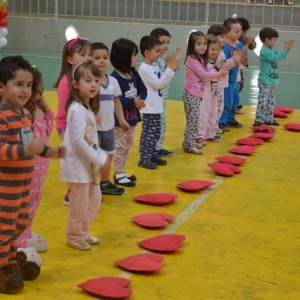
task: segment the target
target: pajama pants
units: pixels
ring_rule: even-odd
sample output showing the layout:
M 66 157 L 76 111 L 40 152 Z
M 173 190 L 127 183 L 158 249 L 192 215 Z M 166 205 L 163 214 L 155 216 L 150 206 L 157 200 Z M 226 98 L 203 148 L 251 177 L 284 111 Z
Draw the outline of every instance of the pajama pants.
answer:
M 129 151 L 132 148 L 134 140 L 135 131 L 136 127 L 132 126 L 129 130 L 125 132 L 119 127 L 115 127 L 115 138 L 116 150 L 114 158 L 114 167 L 115 173 L 125 173 L 125 165 L 128 157 Z
M 163 107 L 163 113 L 161 114 L 161 118 L 160 125 L 161 123 L 160 135 L 158 141 L 156 145 L 156 149 L 157 151 L 163 149 L 163 144 L 162 146 L 165 137 L 166 127 L 166 101 L 164 98 Z
M 89 230 L 89 226 L 96 217 L 100 209 L 102 201 L 102 196 L 100 186 L 95 184 L 91 182 L 92 183 L 69 183 L 71 190 L 69 201 L 70 201 L 69 216 L 66 235 L 68 241 L 73 242 L 79 241 L 83 241 L 90 236 Z
M 142 130 L 141 134 L 139 147 L 140 157 L 141 160 L 150 159 L 155 156 L 157 155 L 156 146 L 158 140 L 160 135 L 161 125 L 161 114 L 143 114 Z
M 188 93 L 183 93 L 184 108 L 186 120 L 186 124 L 185 128 L 184 135 L 183 147 L 187 149 L 191 148 L 197 145 L 195 141 L 196 138 L 198 133 L 199 123 L 200 110 L 200 106 L 202 99 L 202 98 L 195 96 L 192 95 Z
M 258 85 L 259 89 L 258 99 L 256 113 L 255 122 L 270 122 L 274 119 L 273 118 L 275 102 L 275 85 L 272 85 L 259 83 Z

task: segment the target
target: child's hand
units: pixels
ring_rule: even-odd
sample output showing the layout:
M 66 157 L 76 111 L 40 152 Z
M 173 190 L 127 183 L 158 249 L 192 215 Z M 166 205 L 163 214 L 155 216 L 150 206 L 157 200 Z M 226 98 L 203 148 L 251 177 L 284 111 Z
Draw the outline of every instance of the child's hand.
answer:
M 284 43 L 284 47 L 287 51 L 288 50 L 294 46 L 295 45 L 295 41 L 293 40 L 287 40 L 289 41 L 285 41 Z
M 47 151 L 46 156 L 47 158 L 58 159 L 64 158 L 66 154 L 66 148 L 63 146 L 59 147 L 55 147 L 51 148 Z
M 215 66 L 219 69 L 226 67 L 226 61 L 227 60 L 223 61 L 216 62 Z
M 130 126 L 126 120 L 125 119 L 119 122 L 120 126 L 120 128 L 124 131 L 128 131 L 130 128 Z
M 145 107 L 145 103 L 144 100 L 143 100 L 138 96 L 134 98 L 134 102 L 137 109 L 138 108 L 139 110 L 144 108 Z
M 228 74 L 229 71 L 228 68 L 224 67 L 225 68 L 221 68 L 220 71 L 222 75 L 221 77 L 222 77 Z
M 24 151 L 26 156 L 38 154 L 42 153 L 44 149 L 44 144 L 41 138 L 42 137 L 35 137 L 31 142 L 24 147 Z
M 238 54 L 234 54 L 236 55 L 232 56 L 232 61 L 236 64 L 234 65 L 239 65 L 241 62 L 241 56 Z
M 182 52 L 180 48 L 176 48 L 176 49 L 173 54 L 175 60 L 180 61 L 182 58 Z
M 179 68 L 180 62 L 181 61 L 177 60 L 173 57 L 170 61 L 166 62 L 166 68 L 169 68 L 173 70 L 174 71 L 175 71 Z
M 247 46 L 249 46 L 255 43 L 255 38 L 251 36 L 247 36 L 245 44 Z

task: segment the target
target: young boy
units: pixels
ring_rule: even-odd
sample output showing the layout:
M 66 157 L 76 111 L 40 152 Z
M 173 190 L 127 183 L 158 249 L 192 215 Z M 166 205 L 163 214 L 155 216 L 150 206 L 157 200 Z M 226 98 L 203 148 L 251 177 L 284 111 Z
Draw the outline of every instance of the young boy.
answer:
M 33 280 L 39 275 L 40 269 L 38 265 L 32 262 L 28 262 L 24 253 L 17 253 L 17 241 L 18 235 L 22 233 L 28 224 L 28 213 L 31 181 L 33 173 L 34 163 L 34 155 L 38 155 L 49 158 L 61 158 L 65 156 L 65 147 L 59 147 L 51 148 L 45 145 L 40 137 L 33 138 L 33 129 L 32 118 L 28 110 L 23 107 L 24 105 L 31 96 L 31 89 L 33 78 L 32 66 L 20 56 L 12 56 L 3 58 L 0 62 L 0 91 L 1 95 L 0 112 L 0 227 L 0 293 L 10 294 L 19 292 L 23 287 L 23 280 Z
M 278 121 L 273 118 L 274 115 L 273 112 L 275 104 L 275 87 L 279 82 L 278 66 L 278 62 L 284 59 L 289 51 L 295 44 L 294 40 L 289 40 L 284 43 L 284 49 L 280 50 L 273 49 L 275 46 L 279 35 L 277 31 L 273 28 L 265 27 L 259 32 L 259 37 L 263 45 L 260 52 L 260 71 L 258 79 L 258 84 L 259 90 L 255 121 L 254 126 L 263 125 L 263 124 L 270 125 L 279 125 Z
M 165 67 L 166 61 L 164 60 L 172 59 L 173 54 L 170 56 L 166 56 L 169 50 L 169 46 L 171 39 L 171 35 L 166 29 L 162 28 L 156 28 L 151 31 L 150 36 L 158 39 L 161 43 L 161 55 L 157 61 L 152 64 L 158 67 L 161 73 L 165 72 Z M 169 86 L 167 86 L 162 90 L 163 104 L 163 112 L 161 115 L 161 127 L 159 140 L 157 141 L 156 148 L 158 156 L 163 156 L 168 157 L 174 153 L 163 148 L 163 142 L 165 137 L 166 127 L 166 102 L 168 94 L 168 90 Z M 176 49 L 175 53 L 181 57 L 181 53 L 180 49 Z
M 115 122 L 114 115 L 115 112 L 121 128 L 125 131 L 129 130 L 129 125 L 124 118 L 122 106 L 119 98 L 122 93 L 121 92 L 120 87 L 116 79 L 106 74 L 106 71 L 109 65 L 109 48 L 101 42 L 91 43 L 92 59 L 100 72 L 100 95 L 99 97 L 101 109 L 99 111 L 97 118 L 97 125 L 99 145 L 100 148 L 107 152 L 108 155 L 107 162 L 101 169 L 101 178 L 100 187 L 103 194 L 117 195 L 121 195 L 125 192 L 125 188 L 121 188 L 109 181 L 111 166 L 115 151 L 115 143 L 114 126 Z
M 147 89 L 147 97 L 145 100 L 145 107 L 141 111 L 143 115 L 142 131 L 140 139 L 140 143 L 139 147 L 140 155 L 139 167 L 150 169 L 155 169 L 159 165 L 165 165 L 167 164 L 166 160 L 161 159 L 155 148 L 160 135 L 161 125 L 161 115 L 163 112 L 163 102 L 164 102 L 162 90 L 168 86 L 179 65 L 179 60 L 172 59 L 166 63 L 164 74 L 162 74 L 158 67 L 153 65 L 154 61 L 156 63 L 161 55 L 161 43 L 158 39 L 148 36 L 144 36 L 140 42 L 140 51 L 144 58 L 144 60 L 139 69 L 139 73 Z

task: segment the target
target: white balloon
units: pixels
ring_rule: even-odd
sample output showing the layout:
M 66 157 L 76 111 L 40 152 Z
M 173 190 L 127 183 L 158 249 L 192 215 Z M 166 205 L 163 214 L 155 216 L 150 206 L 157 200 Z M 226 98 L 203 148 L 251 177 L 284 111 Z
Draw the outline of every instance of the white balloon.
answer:
M 74 26 L 71 25 L 67 27 L 65 31 L 65 36 L 67 40 L 68 41 L 69 41 L 75 38 L 79 35 L 77 31 Z
M 0 30 L 0 37 L 6 37 L 8 33 L 8 29 L 5 27 L 1 27 Z
M 7 44 L 7 39 L 5 37 L 1 37 L 0 40 L 0 48 L 5 47 Z

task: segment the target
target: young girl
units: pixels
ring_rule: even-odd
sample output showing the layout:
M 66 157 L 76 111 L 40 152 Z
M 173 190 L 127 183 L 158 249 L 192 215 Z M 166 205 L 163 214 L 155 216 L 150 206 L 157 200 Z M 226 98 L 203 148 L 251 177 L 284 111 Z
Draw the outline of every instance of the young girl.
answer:
M 67 245 L 78 250 L 91 250 L 90 244 L 95 244 L 99 243 L 99 238 L 91 236 L 89 232 L 89 226 L 96 216 L 100 208 L 102 200 L 101 190 L 99 185 L 100 177 L 100 168 L 105 162 L 107 155 L 98 148 L 98 143 L 96 121 L 95 116 L 99 110 L 99 101 L 98 97 L 100 82 L 100 73 L 97 67 L 92 61 L 87 61 L 79 64 L 74 68 L 72 85 L 69 98 L 66 104 L 67 118 L 67 125 L 64 137 L 64 144 L 67 150 L 68 155 L 61 162 L 61 167 L 60 172 L 62 180 L 67 181 L 71 189 L 70 198 L 70 207 L 68 224 L 67 229 Z
M 136 56 L 138 53 L 138 48 L 136 44 L 130 40 L 122 38 L 113 42 L 111 50 L 110 59 L 112 64 L 115 69 L 111 75 L 116 78 L 120 86 L 122 94 L 120 98 L 122 105 L 125 119 L 129 124 L 131 128 L 127 131 L 123 131 L 120 127 L 118 120 L 115 118 L 115 133 L 116 151 L 114 161 L 114 166 L 115 172 L 114 179 L 116 184 L 131 187 L 135 186 L 136 176 L 125 173 L 125 166 L 128 156 L 130 148 L 133 146 L 134 136 L 137 123 L 141 121 L 140 109 L 145 107 L 144 101 L 147 95 L 147 90 L 141 78 L 135 69 L 136 61 Z
M 189 37 L 185 62 L 186 66 L 185 72 L 184 89 L 184 93 L 183 97 L 186 120 L 186 124 L 183 145 L 184 151 L 188 153 L 198 154 L 202 154 L 201 148 L 204 142 L 197 143 L 196 138 L 198 134 L 200 110 L 200 104 L 202 100 L 204 89 L 204 84 L 212 79 L 218 78 L 227 73 L 223 70 L 216 72 L 212 72 L 207 69 L 204 59 L 204 55 L 207 49 L 207 38 L 201 31 L 196 31 L 191 33 Z M 209 89 L 207 89 L 208 93 Z
M 47 251 L 47 241 L 40 235 L 36 233 L 34 235 L 35 238 L 32 237 L 32 223 L 41 200 L 42 196 L 44 180 L 49 166 L 50 160 L 44 157 L 36 156 L 34 158 L 34 168 L 33 179 L 31 183 L 31 190 L 29 204 L 29 223 L 23 233 L 18 237 L 18 248 L 34 247 L 39 252 Z M 41 137 L 45 145 L 49 145 L 49 139 L 52 132 L 54 119 L 54 114 L 50 109 L 43 97 L 43 82 L 41 73 L 35 68 L 33 68 L 32 96 L 23 107 L 28 109 L 34 119 L 33 128 L 34 126 L 34 135 Z
M 65 108 L 67 100 L 69 96 L 69 86 L 72 81 L 72 71 L 74 66 L 81 62 L 86 61 L 91 59 L 91 49 L 89 41 L 83 37 L 79 36 L 71 40 L 66 43 L 63 49 L 62 56 L 62 61 L 60 74 L 54 86 L 57 90 L 58 100 L 58 105 L 56 117 L 56 128 L 59 136 L 63 139 L 66 128 L 66 113 Z M 69 198 L 70 190 L 69 188 L 65 196 L 64 204 L 69 206 Z

